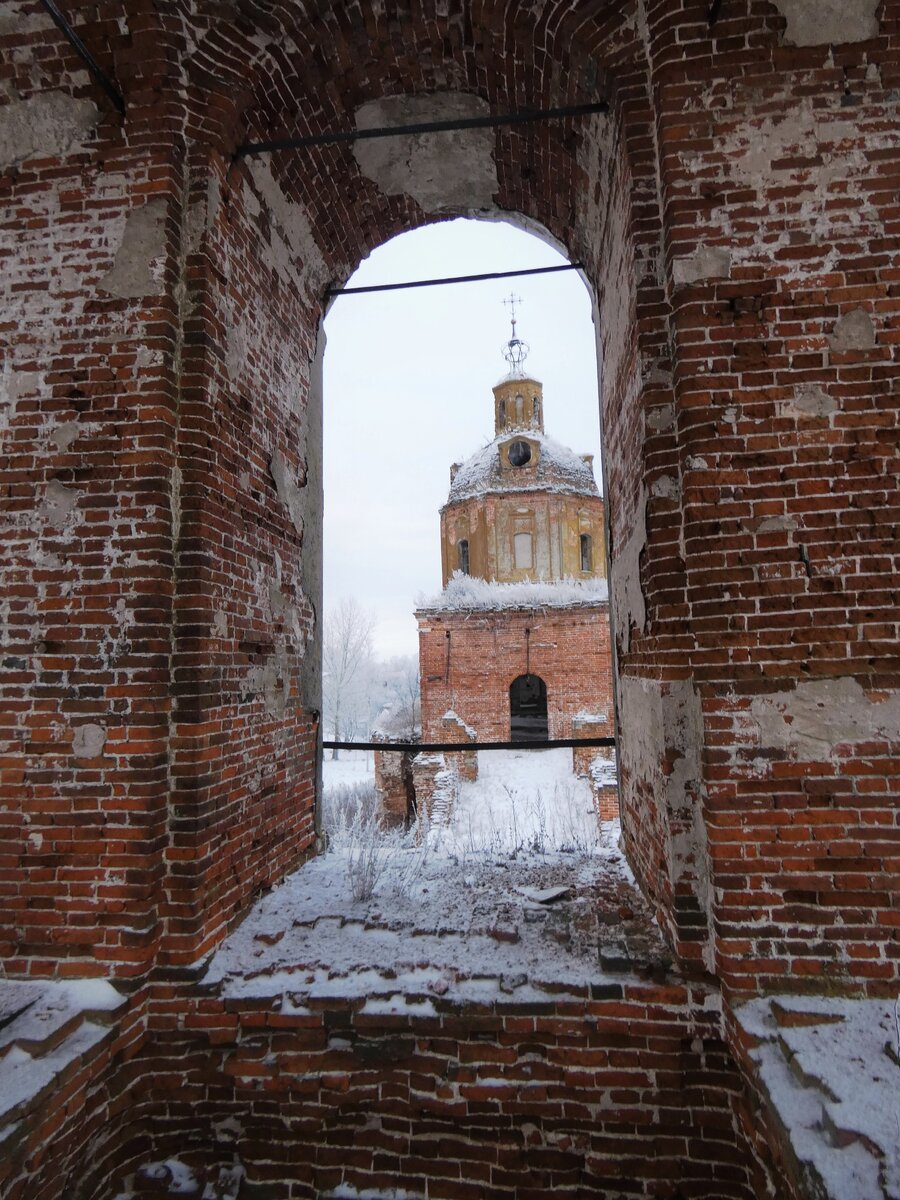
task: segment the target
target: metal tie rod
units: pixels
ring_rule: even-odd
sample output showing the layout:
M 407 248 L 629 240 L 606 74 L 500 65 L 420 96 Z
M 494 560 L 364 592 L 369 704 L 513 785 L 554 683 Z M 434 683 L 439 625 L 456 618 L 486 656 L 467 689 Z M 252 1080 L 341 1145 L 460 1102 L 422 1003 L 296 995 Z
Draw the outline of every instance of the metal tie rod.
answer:
M 588 747 L 615 747 L 616 743 L 615 738 L 581 738 L 463 743 L 369 742 L 323 741 L 323 749 L 400 751 L 425 752 L 469 751 L 474 750 L 542 749 Z
M 90 51 L 75 31 L 53 0 L 41 0 L 43 7 L 87 66 L 90 72 L 103 89 L 119 113 L 124 115 L 126 110 L 122 96 L 99 65 Z
M 323 133 L 239 145 L 235 151 L 235 158 L 262 153 L 344 142 L 418 134 L 427 134 L 530 123 L 609 112 L 609 104 L 605 101 L 595 103 L 560 107 L 543 110 L 525 110 L 511 113 L 469 118 L 460 118 L 404 125 L 352 130 L 336 130 Z
M 486 281 L 523 276 L 530 276 L 583 269 L 583 263 L 574 263 L 545 267 L 466 275 L 375 285 L 338 288 L 330 288 L 325 292 L 328 297 L 341 295 L 371 293 L 463 283 Z

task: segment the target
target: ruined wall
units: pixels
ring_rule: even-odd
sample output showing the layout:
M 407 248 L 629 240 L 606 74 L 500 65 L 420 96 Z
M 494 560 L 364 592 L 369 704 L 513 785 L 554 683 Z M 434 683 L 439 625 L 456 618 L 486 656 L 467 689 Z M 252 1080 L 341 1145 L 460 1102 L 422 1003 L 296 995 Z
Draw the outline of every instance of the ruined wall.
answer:
M 688 8 L 672 19 L 667 5 L 649 5 L 672 38 L 655 57 L 667 281 L 672 306 L 678 452 L 670 474 L 672 506 L 680 505 L 692 681 L 703 711 L 703 795 L 684 802 L 703 805 L 711 863 L 718 972 L 731 987 L 892 986 L 900 959 L 896 933 L 896 795 L 898 751 L 896 621 L 897 390 L 896 181 L 900 166 L 896 98 L 900 66 L 897 4 L 855 0 L 839 8 L 786 1 L 723 6 L 711 34 Z
M 247 1173 L 240 1196 L 314 1198 L 344 1189 L 403 1188 L 411 1195 L 457 1200 L 484 1195 L 531 1200 L 548 1194 L 621 1200 L 640 1195 L 690 1195 L 700 1200 L 748 1200 L 767 1193 L 767 1177 L 740 1130 L 748 1109 L 739 1077 L 718 1037 L 719 1015 L 709 992 L 675 983 L 627 982 L 604 985 L 592 996 L 561 995 L 542 1004 L 464 1002 L 427 994 L 395 1014 L 337 994 L 301 1003 L 290 992 L 230 999 L 203 992 L 158 994 L 151 1041 L 84 1097 L 87 1111 L 98 1115 L 87 1157 L 66 1136 L 29 1171 L 6 1177 L 5 1200 L 56 1200 L 63 1179 L 79 1200 L 110 1200 L 137 1165 L 171 1156 L 204 1168 L 239 1162 Z
M 166 122 L 152 119 L 145 97 L 136 99 L 126 128 L 91 85 L 87 73 L 64 47 L 49 17 L 13 4 L 4 11 L 0 33 L 5 61 L 0 127 L 0 254 L 5 292 L 0 340 L 0 431 L 5 481 L 2 501 L 4 582 L 0 613 L 3 666 L 2 740 L 3 948 L 11 973 L 138 973 L 152 961 L 159 942 L 170 702 L 167 645 L 171 608 L 175 439 L 178 246 L 167 216 L 178 207 L 179 175 Z M 159 42 L 148 38 L 134 84 L 150 86 L 163 75 Z
M 172 937 L 166 956 L 173 962 L 194 962 L 256 891 L 281 877 L 314 843 L 316 699 L 305 678 L 318 649 L 313 639 L 320 602 L 320 569 L 317 545 L 305 546 L 307 528 L 317 526 L 322 497 L 309 487 L 309 459 L 322 456 L 309 380 L 315 356 L 315 294 L 322 267 L 306 239 L 303 212 L 289 210 L 264 164 L 228 173 L 220 157 L 197 155 L 187 211 L 186 300 L 179 439 L 180 521 L 177 549 L 171 845 L 169 860 L 168 910 Z
M 423 741 L 447 741 L 441 718 L 451 709 L 484 741 L 510 739 L 510 686 L 517 677 L 528 672 L 541 676 L 547 686 L 549 738 L 573 738 L 573 719 L 579 712 L 608 715 L 610 737 L 612 732 L 612 684 L 608 609 L 600 606 L 566 610 L 504 610 L 489 612 L 468 611 L 453 613 L 422 611 L 416 614 L 419 624 Z

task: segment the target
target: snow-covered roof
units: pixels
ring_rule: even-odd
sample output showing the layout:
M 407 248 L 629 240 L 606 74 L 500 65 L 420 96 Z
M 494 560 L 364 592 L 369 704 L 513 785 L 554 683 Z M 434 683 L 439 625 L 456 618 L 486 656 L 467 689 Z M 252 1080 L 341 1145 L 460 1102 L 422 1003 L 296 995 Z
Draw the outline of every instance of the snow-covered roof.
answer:
M 383 707 L 372 726 L 371 733 L 373 740 L 417 740 L 421 735 L 420 715 L 417 704 L 413 713 L 408 705 L 389 703 Z
M 592 468 L 577 454 L 540 431 L 528 428 L 518 432 L 504 431 L 459 467 L 451 484 L 448 504 L 495 492 L 518 491 L 547 491 L 592 496 L 599 495 Z M 540 449 L 536 463 L 518 469 L 501 471 L 500 445 L 518 437 L 536 442 Z
M 583 581 L 571 579 L 548 581 L 506 583 L 488 582 L 456 571 L 445 588 L 435 596 L 428 597 L 421 595 L 417 598 L 416 611 L 456 611 L 582 607 L 608 603 L 608 584 L 605 578 L 596 578 Z

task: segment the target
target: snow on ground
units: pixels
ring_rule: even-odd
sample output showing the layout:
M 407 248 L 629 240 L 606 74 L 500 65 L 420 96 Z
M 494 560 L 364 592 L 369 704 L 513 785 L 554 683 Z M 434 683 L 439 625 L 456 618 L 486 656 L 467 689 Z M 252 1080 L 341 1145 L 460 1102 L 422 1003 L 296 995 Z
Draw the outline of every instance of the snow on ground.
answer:
M 339 751 L 339 759 L 331 759 L 331 751 L 326 751 L 323 760 L 323 789 L 328 791 L 336 787 L 351 785 L 374 781 L 374 753 L 370 751 L 344 751 Z
M 332 828 L 328 853 L 310 862 L 262 899 L 211 960 L 204 982 L 221 987 L 225 996 L 278 995 L 294 1013 L 312 997 L 366 996 L 366 1012 L 431 1012 L 436 999 L 491 1001 L 515 991 L 515 1000 L 528 1003 L 567 988 L 580 990 L 626 976 L 666 973 L 669 958 L 650 913 L 618 848 L 618 824 L 597 825 L 589 786 L 572 774 L 570 750 L 480 752 L 478 782 L 461 785 L 458 805 L 448 825 L 415 828 L 406 834 L 380 832 L 375 818 L 361 816 L 354 825 Z
M 746 1031 L 761 1041 L 751 1054 L 771 1103 L 788 1133 L 796 1155 L 815 1194 L 835 1200 L 899 1200 L 900 1191 L 900 1000 L 858 1000 L 824 997 L 777 996 L 750 1000 L 736 1011 L 738 1020 Z
M 514 855 L 527 851 L 559 850 L 592 852 L 601 848 L 602 838 L 589 784 L 572 773 L 572 750 L 559 748 L 542 751 L 478 751 L 478 780 L 461 782 L 458 798 L 447 831 L 435 831 L 445 852 L 458 855 L 486 853 Z

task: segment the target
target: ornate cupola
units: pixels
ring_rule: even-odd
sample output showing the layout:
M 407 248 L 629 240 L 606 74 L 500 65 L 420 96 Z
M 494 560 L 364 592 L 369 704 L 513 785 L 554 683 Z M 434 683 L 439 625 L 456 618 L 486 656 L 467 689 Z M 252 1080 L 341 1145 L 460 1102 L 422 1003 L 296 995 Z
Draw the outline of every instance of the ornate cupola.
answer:
M 605 575 L 603 502 L 594 479 L 591 455 L 579 455 L 544 434 L 543 385 L 524 371 L 529 346 L 516 335 L 515 297 L 510 297 L 511 336 L 502 349 L 509 371 L 493 389 L 495 435 L 491 442 L 463 463 L 451 465 L 449 497 L 441 512 L 443 585 L 457 572 L 490 582 L 549 581 L 601 578 Z
M 524 366 L 529 350 L 529 345 L 517 337 L 515 306 L 520 300 L 512 294 L 506 302 L 510 308 L 511 337 L 504 347 L 503 354 L 509 366 L 508 374 L 493 388 L 495 407 L 495 436 L 500 437 L 513 432 L 531 430 L 543 433 L 543 399 L 541 383 L 525 374 Z

